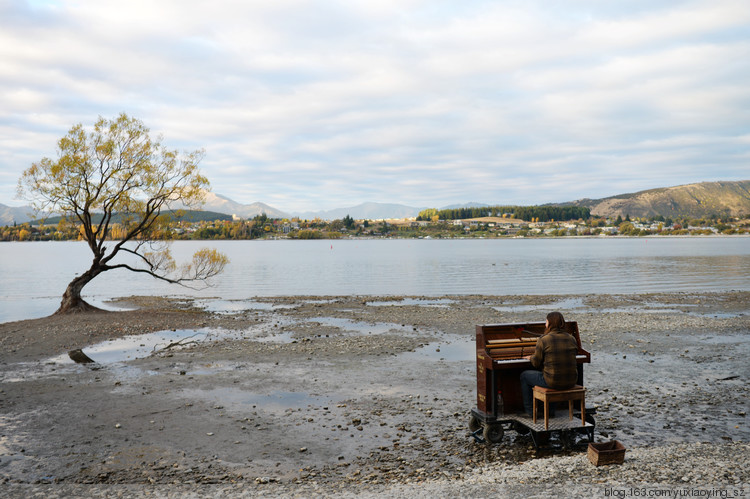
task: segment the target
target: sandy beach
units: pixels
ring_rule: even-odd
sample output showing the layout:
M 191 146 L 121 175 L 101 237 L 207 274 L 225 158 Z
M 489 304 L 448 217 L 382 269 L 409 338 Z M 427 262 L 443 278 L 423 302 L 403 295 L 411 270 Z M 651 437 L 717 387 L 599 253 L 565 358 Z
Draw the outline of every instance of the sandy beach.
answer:
M 144 297 L 125 297 L 111 305 L 132 310 L 46 318 L 0 324 L 0 488 L 9 496 L 107 497 L 112 496 L 200 497 L 431 496 L 518 495 L 520 486 L 526 494 L 602 495 L 627 486 L 710 488 L 750 492 L 747 412 L 750 342 L 750 292 L 628 295 L 384 297 L 362 296 L 277 297 L 235 302 Z M 473 352 L 475 324 L 541 321 L 553 309 L 578 322 L 583 345 L 593 356 L 586 368 L 587 405 L 596 407 L 596 441 L 618 440 L 627 447 L 625 464 L 597 467 L 588 462 L 584 437 L 568 450 L 553 436 L 547 448 L 535 449 L 529 436 L 508 432 L 500 444 L 479 444 L 469 436 L 468 417 L 477 397 Z M 149 354 L 85 365 L 69 362 L 66 352 L 135 334 L 146 340 L 157 330 L 185 334 L 146 348 Z

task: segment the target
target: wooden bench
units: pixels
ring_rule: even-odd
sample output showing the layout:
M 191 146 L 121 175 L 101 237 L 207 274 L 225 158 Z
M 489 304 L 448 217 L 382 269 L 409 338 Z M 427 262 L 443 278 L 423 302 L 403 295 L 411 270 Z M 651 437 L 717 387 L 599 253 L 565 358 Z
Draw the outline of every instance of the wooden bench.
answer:
M 565 390 L 559 390 L 538 386 L 533 386 L 533 422 L 536 423 L 537 419 L 537 400 L 544 402 L 544 418 L 545 430 L 549 430 L 549 404 L 557 402 L 568 401 L 569 411 L 569 419 L 573 420 L 573 401 L 580 400 L 581 424 L 585 427 L 585 387 L 576 384 L 573 388 Z

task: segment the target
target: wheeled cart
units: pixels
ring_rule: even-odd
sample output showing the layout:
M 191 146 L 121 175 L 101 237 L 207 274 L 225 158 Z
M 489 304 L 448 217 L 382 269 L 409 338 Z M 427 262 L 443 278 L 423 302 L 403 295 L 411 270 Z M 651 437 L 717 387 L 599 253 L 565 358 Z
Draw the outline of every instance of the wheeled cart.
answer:
M 564 446 L 568 447 L 572 441 L 573 434 L 582 433 L 587 435 L 589 442 L 593 442 L 595 425 L 595 418 L 587 412 L 594 409 L 586 408 L 585 425 L 581 424 L 580 414 L 574 414 L 573 420 L 569 419 L 567 411 L 562 411 L 554 417 L 550 417 L 548 428 L 545 429 L 543 417 L 538 416 L 535 424 L 533 418 L 524 414 L 504 415 L 499 418 L 485 414 L 475 408 L 471 410 L 469 425 L 472 437 L 479 443 L 500 443 L 507 431 L 512 430 L 522 435 L 530 434 L 535 447 L 538 447 L 548 440 L 551 432 L 559 432 Z
M 513 430 L 521 434 L 530 434 L 536 447 L 547 440 L 551 432 L 560 432 L 564 444 L 575 433 L 584 433 L 593 441 L 595 422 L 594 418 L 595 408 L 586 407 L 585 425 L 581 423 L 580 413 L 571 420 L 567 409 L 549 419 L 549 427 L 545 429 L 543 416 L 538 418 L 536 423 L 524 413 L 520 382 L 520 375 L 524 370 L 532 369 L 531 363 L 525 357 L 534 353 L 537 339 L 544 333 L 545 323 L 476 325 L 477 407 L 471 410 L 469 425 L 472 437 L 478 442 L 499 443 L 507 430 Z M 577 322 L 566 322 L 566 330 L 575 338 L 578 348 L 576 357 L 578 372 L 577 384 L 583 385 L 583 364 L 590 363 L 590 353 L 582 349 Z

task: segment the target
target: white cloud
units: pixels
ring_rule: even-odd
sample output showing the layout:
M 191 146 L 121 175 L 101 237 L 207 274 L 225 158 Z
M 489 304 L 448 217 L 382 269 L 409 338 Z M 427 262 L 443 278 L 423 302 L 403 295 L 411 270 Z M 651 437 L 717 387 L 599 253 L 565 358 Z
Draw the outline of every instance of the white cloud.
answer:
M 750 102 L 748 79 L 750 4 L 741 0 L 653 2 L 519 2 L 377 1 L 176 2 L 53 1 L 0 3 L 0 144 L 3 148 L 0 202 L 8 202 L 13 192 L 6 178 L 17 178 L 30 162 L 54 154 L 56 141 L 75 123 L 92 124 L 99 115 L 111 117 L 122 111 L 141 119 L 172 148 L 207 150 L 203 166 L 216 191 L 242 202 L 264 201 L 286 211 L 327 209 L 370 200 L 434 206 L 470 201 L 530 204 L 606 195 L 697 180 L 746 178 L 748 106 Z
M 702 36 L 725 32 L 734 29 L 745 30 L 750 19 L 750 5 L 742 0 L 724 0 L 713 2 L 698 1 L 668 2 L 653 5 L 655 10 L 623 19 L 606 19 L 593 22 L 591 27 L 582 33 L 580 39 L 583 44 L 597 46 L 604 45 L 608 48 L 642 48 L 649 51 L 655 44 L 671 44 L 679 43 Z

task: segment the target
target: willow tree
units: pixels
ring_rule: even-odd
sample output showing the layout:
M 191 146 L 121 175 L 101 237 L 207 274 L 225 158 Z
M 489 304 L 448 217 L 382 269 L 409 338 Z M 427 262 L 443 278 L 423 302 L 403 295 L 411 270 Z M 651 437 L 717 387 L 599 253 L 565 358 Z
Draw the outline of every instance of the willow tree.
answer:
M 156 232 L 163 228 L 167 218 L 162 212 L 176 207 L 199 208 L 210 182 L 197 169 L 204 151 L 182 153 L 162 147 L 160 138 L 152 139 L 144 123 L 121 113 L 115 120 L 100 118 L 89 132 L 80 124 L 76 125 L 58 142 L 57 159 L 44 158 L 24 171 L 18 183 L 19 196 L 29 200 L 38 212 L 60 214 L 80 225 L 81 236 L 93 254 L 92 265 L 68 284 L 56 315 L 97 309 L 82 299 L 81 292 L 85 285 L 105 271 L 123 269 L 146 274 L 170 283 L 201 286 L 208 283 L 208 279 L 222 272 L 229 259 L 214 249 L 201 249 L 194 254 L 191 261 L 178 267 L 170 253 L 169 244 L 155 239 Z M 116 222 L 118 239 L 112 239 L 112 230 Z

